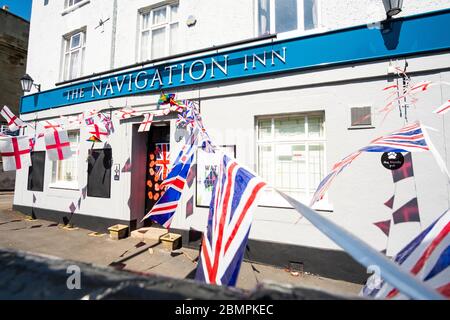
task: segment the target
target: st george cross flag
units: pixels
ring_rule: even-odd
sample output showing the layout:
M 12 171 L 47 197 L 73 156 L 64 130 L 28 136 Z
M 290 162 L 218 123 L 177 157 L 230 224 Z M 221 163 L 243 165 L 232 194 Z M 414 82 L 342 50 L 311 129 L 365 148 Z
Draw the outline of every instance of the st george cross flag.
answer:
M 146 132 L 150 131 L 154 116 L 153 114 L 147 113 L 148 114 L 144 114 L 144 119 L 141 123 L 139 127 L 138 132 Z
M 4 106 L 0 113 L 4 118 L 7 122 L 10 131 L 16 131 L 21 128 L 26 126 L 25 122 L 24 122 L 19 118 L 15 115 L 13 113 L 7 106 Z
M 114 114 L 117 118 L 122 119 L 127 119 L 137 115 L 137 113 L 134 109 L 126 107 L 127 108 L 124 108 L 115 112 Z
M 3 163 L 3 167 L 4 171 L 12 171 L 19 170 L 31 166 L 31 162 L 29 137 L 25 136 L 18 137 L 8 137 L 0 139 L 0 154 L 2 157 Z
M 449 99 L 441 106 L 432 112 L 434 113 L 442 115 L 450 111 L 450 99 Z
M 403 269 L 408 271 L 429 286 L 448 298 L 450 297 L 450 211 L 447 211 L 413 240 L 402 250 L 394 257 L 394 261 Z M 361 291 L 362 296 L 384 299 L 409 299 L 409 297 L 401 293 L 386 282 L 376 283 L 374 275 L 368 279 L 366 286 Z
M 67 131 L 59 130 L 50 131 L 45 134 L 45 141 L 47 153 L 48 157 L 50 161 L 64 160 L 69 158 L 73 155 L 70 146 L 70 142 L 68 136 Z
M 88 130 L 89 134 L 96 137 L 97 139 L 102 140 L 102 138 L 110 136 L 109 135 L 109 133 L 105 126 L 102 123 L 98 122 L 94 122 L 93 124 L 88 126 Z
M 55 131 L 62 130 L 62 126 L 57 121 L 53 120 L 48 120 L 44 121 L 41 121 L 40 123 L 46 132 L 53 132 Z
M 219 166 L 218 179 L 213 191 L 210 207 L 207 227 L 203 237 L 202 246 L 195 279 L 211 284 L 234 286 L 237 280 L 253 218 L 252 209 L 256 203 L 257 194 L 264 188 L 265 184 L 260 178 L 255 176 L 241 166 L 234 160 L 224 155 Z

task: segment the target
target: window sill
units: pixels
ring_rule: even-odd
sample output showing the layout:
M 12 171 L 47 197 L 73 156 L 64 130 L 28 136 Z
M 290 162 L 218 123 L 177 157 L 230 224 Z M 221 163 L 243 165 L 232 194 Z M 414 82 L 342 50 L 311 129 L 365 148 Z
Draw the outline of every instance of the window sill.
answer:
M 277 40 L 289 39 L 294 38 L 311 35 L 323 33 L 329 31 L 329 28 L 319 27 L 318 28 L 307 30 L 296 30 L 279 33 L 277 33 Z
M 369 125 L 362 125 L 360 126 L 354 126 L 348 127 L 348 130 L 358 130 L 371 129 L 375 129 L 375 126 Z
M 64 11 L 60 14 L 63 16 L 68 14 L 78 9 L 79 8 L 83 7 L 85 5 L 90 3 L 90 0 L 84 0 L 63 10 Z
M 49 187 L 50 189 L 59 190 L 78 191 L 80 190 L 78 183 L 74 184 L 66 183 L 52 183 L 54 184 L 50 184 Z

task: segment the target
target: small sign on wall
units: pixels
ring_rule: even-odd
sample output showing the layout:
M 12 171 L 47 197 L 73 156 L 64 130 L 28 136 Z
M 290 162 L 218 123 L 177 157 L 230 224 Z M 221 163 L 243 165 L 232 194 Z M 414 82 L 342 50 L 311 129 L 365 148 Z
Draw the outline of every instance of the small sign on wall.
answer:
M 116 181 L 120 181 L 120 164 L 115 164 L 114 167 L 114 180 Z

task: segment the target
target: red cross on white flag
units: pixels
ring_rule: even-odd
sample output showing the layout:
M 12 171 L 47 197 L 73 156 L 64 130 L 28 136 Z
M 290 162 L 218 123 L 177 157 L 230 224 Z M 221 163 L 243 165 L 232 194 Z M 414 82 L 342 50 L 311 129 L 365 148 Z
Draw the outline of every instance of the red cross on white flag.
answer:
M 72 156 L 72 152 L 70 147 L 70 143 L 67 132 L 68 131 L 56 130 L 52 132 L 48 131 L 45 135 L 45 141 L 47 153 L 49 160 L 54 161 L 67 159 Z
M 115 116 L 120 119 L 127 119 L 133 116 L 135 116 L 137 115 L 135 110 L 131 108 L 124 108 L 114 113 Z
M 45 120 L 47 121 L 42 121 L 41 123 L 44 128 L 46 132 L 51 132 L 55 131 L 62 130 L 62 126 L 57 121 L 53 120 Z
M 447 101 L 441 106 L 437 109 L 433 111 L 433 113 L 440 114 L 442 115 L 450 111 L 450 99 Z
M 5 119 L 6 121 L 10 131 L 16 131 L 21 128 L 26 126 L 25 121 L 24 123 L 21 119 L 14 115 L 14 113 L 6 106 L 4 106 L 0 113 Z
M 138 132 L 146 132 L 150 131 L 151 127 L 154 117 L 154 115 L 152 114 L 144 114 L 144 118 L 143 123 L 142 121 L 138 130 Z
M 93 123 L 93 124 L 88 126 L 89 132 L 90 134 L 95 136 L 99 139 L 102 140 L 102 136 L 103 136 L 107 137 L 109 134 L 108 130 L 106 128 L 103 124 L 97 123 Z
M 3 171 L 12 171 L 19 170 L 31 166 L 31 163 L 29 137 L 22 136 L 20 137 L 12 137 L 4 138 L 0 139 L 0 153 L 2 157 L 3 163 Z

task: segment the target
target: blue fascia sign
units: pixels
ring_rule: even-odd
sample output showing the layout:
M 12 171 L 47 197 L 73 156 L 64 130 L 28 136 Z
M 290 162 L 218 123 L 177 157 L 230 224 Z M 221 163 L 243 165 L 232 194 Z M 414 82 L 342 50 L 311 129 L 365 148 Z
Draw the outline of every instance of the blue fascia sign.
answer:
M 431 13 L 397 19 L 390 23 L 390 32 L 384 33 L 378 28 L 372 28 L 366 25 L 318 34 L 251 46 L 168 63 L 145 67 L 135 70 L 66 86 L 23 97 L 21 103 L 21 113 L 26 113 L 100 100 L 152 92 L 163 91 L 167 92 L 185 86 L 208 84 L 221 81 L 275 74 L 285 72 L 293 72 L 313 68 L 419 54 L 423 53 L 450 50 L 450 33 L 446 31 L 450 23 L 450 9 Z

